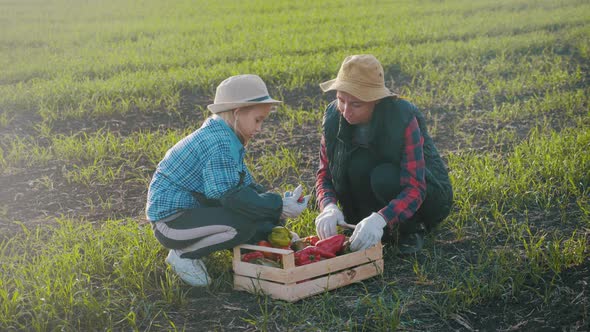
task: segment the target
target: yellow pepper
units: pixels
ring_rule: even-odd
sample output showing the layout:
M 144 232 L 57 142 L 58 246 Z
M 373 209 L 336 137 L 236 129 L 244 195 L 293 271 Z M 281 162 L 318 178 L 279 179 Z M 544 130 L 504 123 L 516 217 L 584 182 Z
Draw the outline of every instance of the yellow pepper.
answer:
M 292 237 L 292 235 L 288 229 L 284 227 L 280 226 L 277 226 L 272 229 L 271 233 L 268 237 L 269 242 L 270 242 L 273 247 L 286 247 L 290 245 Z

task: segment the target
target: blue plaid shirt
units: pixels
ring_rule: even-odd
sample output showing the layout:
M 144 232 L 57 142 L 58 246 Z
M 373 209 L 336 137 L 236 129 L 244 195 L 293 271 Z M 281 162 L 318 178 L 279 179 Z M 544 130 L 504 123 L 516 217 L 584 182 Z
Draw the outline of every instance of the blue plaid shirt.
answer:
M 225 192 L 242 184 L 247 186 L 253 182 L 252 177 L 244 162 L 245 149 L 232 129 L 218 115 L 213 115 L 205 120 L 201 127 L 174 145 L 166 154 L 164 158 L 158 165 L 149 187 L 147 200 L 146 213 L 147 219 L 151 221 L 157 221 L 188 209 L 200 207 L 193 193 L 200 193 L 210 199 L 219 199 Z

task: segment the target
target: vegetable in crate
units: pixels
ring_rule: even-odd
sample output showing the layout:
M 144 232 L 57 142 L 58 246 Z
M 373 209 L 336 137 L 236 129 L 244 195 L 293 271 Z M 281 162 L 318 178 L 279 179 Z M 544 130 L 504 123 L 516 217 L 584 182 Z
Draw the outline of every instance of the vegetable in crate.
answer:
M 257 258 L 250 261 L 250 263 L 254 264 L 261 265 L 269 267 L 280 268 L 282 267 L 281 263 L 278 262 L 271 259 L 268 259 L 263 257 L 261 258 Z
M 268 247 L 271 248 L 273 247 L 270 242 L 263 240 L 262 240 L 257 243 L 258 246 Z M 274 259 L 276 259 L 276 255 L 270 252 L 264 252 L 264 251 L 262 252 L 265 258 Z
M 292 236 L 291 232 L 286 228 L 281 226 L 277 226 L 273 228 L 271 233 L 268 238 L 269 241 L 273 247 L 280 247 L 282 248 L 290 246 L 291 242 Z
M 335 257 L 335 255 L 321 248 L 314 246 L 309 246 L 299 251 L 294 254 L 295 261 L 295 265 L 298 266 L 304 265 L 319 261 L 323 258 L 331 258 Z
M 289 246 L 283 247 L 276 247 L 272 245 L 269 241 L 262 240 L 257 243 L 258 246 L 261 246 L 271 248 L 275 248 L 288 250 L 292 250 L 293 249 Z M 281 259 L 281 255 L 269 252 L 263 251 L 262 252 L 265 258 L 275 260 L 273 261 L 278 261 Z
M 294 251 L 299 251 L 310 245 L 305 242 L 301 240 L 297 240 L 292 242 L 290 248 L 291 249 Z
M 246 253 L 241 256 L 241 260 L 245 262 L 252 262 L 253 260 L 265 258 L 262 252 L 258 251 L 254 251 L 252 252 Z
M 315 246 L 315 244 L 319 241 L 319 237 L 314 235 L 312 236 L 308 236 L 302 239 L 297 240 L 293 240 L 291 244 L 291 249 L 295 251 L 299 251 L 308 246 Z
M 241 260 L 248 263 L 266 266 L 270 267 L 281 268 L 281 264 L 273 259 L 265 258 L 262 251 L 254 251 L 252 252 L 246 253 L 241 256 Z
M 302 241 L 306 242 L 309 245 L 316 245 L 316 243 L 320 240 L 318 236 L 316 235 L 310 235 L 312 236 L 308 236 L 302 239 Z
M 343 249 L 343 245 L 346 240 L 346 236 L 343 234 L 338 234 L 319 241 L 315 244 L 317 248 L 318 247 L 321 248 L 335 255 Z

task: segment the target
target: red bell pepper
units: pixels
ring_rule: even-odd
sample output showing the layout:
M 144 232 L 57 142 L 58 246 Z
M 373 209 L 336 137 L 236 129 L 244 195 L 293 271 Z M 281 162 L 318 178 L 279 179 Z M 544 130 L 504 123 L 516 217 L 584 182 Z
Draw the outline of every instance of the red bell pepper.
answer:
M 331 258 L 335 257 L 335 255 L 321 248 L 314 246 L 309 246 L 299 251 L 294 254 L 295 261 L 295 265 L 299 266 L 308 264 L 319 261 L 323 258 Z
M 262 252 L 258 251 L 254 251 L 242 255 L 241 258 L 242 261 L 247 262 L 251 262 L 252 260 L 264 258 L 264 256 Z
M 335 255 L 337 253 L 342 250 L 346 237 L 344 234 L 338 234 L 336 235 L 335 235 L 319 241 L 315 244 L 316 246 L 325 250 Z

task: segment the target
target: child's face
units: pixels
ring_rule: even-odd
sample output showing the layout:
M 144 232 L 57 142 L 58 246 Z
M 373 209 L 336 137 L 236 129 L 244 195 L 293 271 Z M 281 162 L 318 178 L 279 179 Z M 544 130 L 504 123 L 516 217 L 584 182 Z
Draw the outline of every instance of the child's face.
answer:
M 270 113 L 271 109 L 271 104 L 260 104 L 246 108 L 239 108 L 234 111 L 234 115 L 235 123 L 237 128 L 235 128 L 244 145 L 244 146 L 257 134 L 261 131 L 263 123 Z

